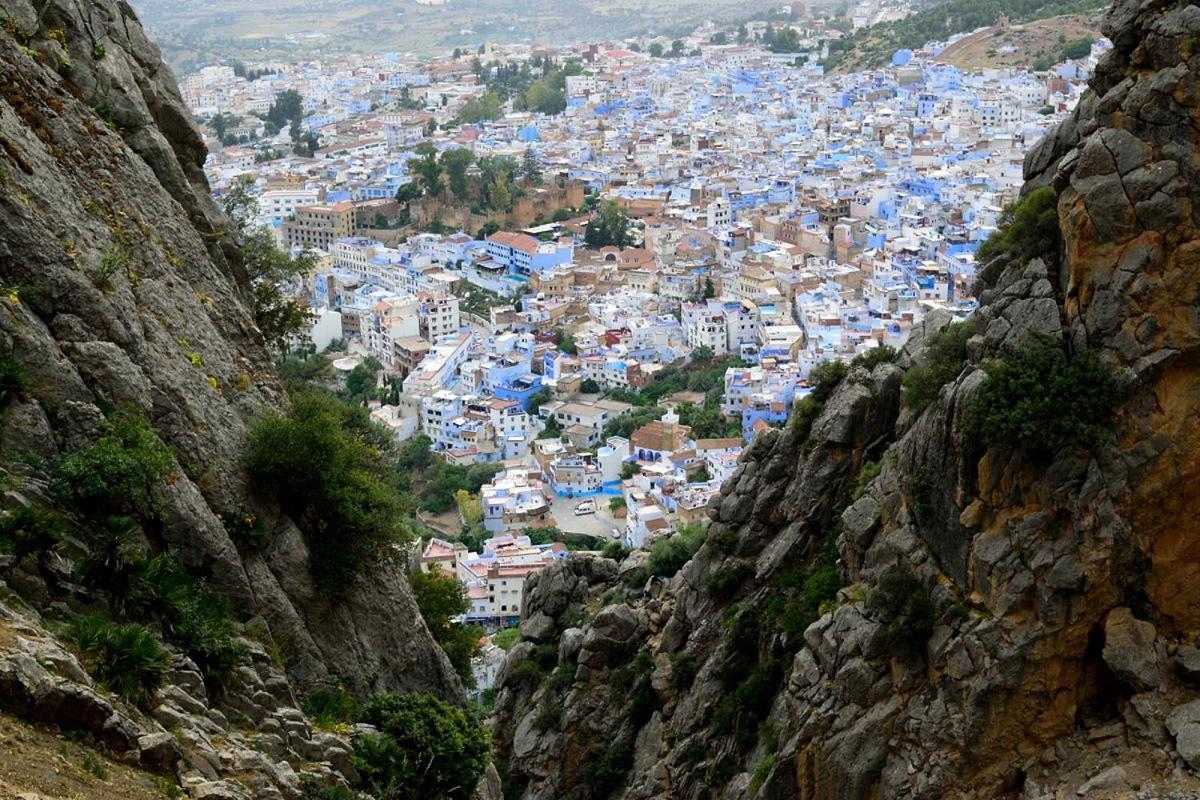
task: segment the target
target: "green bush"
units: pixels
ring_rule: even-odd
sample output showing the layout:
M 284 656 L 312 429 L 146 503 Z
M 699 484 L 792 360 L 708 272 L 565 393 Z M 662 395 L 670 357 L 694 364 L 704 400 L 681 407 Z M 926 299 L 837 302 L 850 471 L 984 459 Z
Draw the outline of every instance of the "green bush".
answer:
M 882 462 L 876 461 L 874 462 L 868 462 L 862 465 L 852 495 L 852 500 L 857 500 L 865 494 L 869 485 L 880 473 L 882 469 Z
M 819 558 L 806 569 L 785 571 L 776 579 L 778 590 L 768 601 L 764 614 L 786 637 L 789 644 L 803 643 L 803 632 L 821 616 L 822 606 L 833 601 L 842 585 L 837 568 L 837 551 L 830 545 L 821 554 Z
M 309 569 L 320 592 L 336 599 L 344 599 L 352 593 L 360 576 L 378 562 L 394 556 L 396 546 L 412 540 L 407 508 L 388 481 L 388 469 L 381 455 L 379 434 L 360 413 L 329 397 L 306 393 L 295 396 L 286 415 L 271 413 L 259 419 L 250 433 L 247 451 L 247 466 L 251 478 L 266 491 L 274 495 L 304 531 L 309 550 Z
M 629 772 L 633 765 L 633 751 L 628 745 L 614 745 L 609 747 L 595 749 L 584 759 L 581 767 L 579 784 L 583 786 L 592 800 L 600 800 L 609 796 L 616 789 L 625 783 Z
M 967 341 L 974 333 L 975 324 L 973 319 L 958 323 L 952 323 L 931 337 L 925 344 L 924 365 L 911 367 L 904 376 L 902 383 L 902 397 L 904 404 L 918 414 L 936 400 L 942 387 L 957 378 L 967 361 Z
M 32 555 L 42 558 L 59 545 L 65 532 L 65 523 L 62 517 L 54 512 L 33 506 L 21 506 L 0 516 L 0 553 L 8 553 L 14 555 L 19 559 Z
M 759 721 L 768 714 L 783 675 L 782 665 L 773 659 L 758 665 L 747 674 L 742 672 L 740 681 L 734 684 L 732 691 L 726 691 L 714 713 L 712 727 L 714 733 L 731 736 L 739 749 L 744 750 L 751 746 L 757 738 Z
M 411 574 L 408 579 L 421 614 L 434 638 L 442 648 L 462 680 L 469 686 L 474 686 L 474 680 L 471 661 L 479 651 L 483 630 L 476 625 L 458 625 L 452 618 L 467 612 L 471 607 L 464 586 L 453 577 L 439 570 L 418 570 Z
M 680 570 L 691 558 L 703 543 L 705 535 L 703 528 L 693 525 L 683 525 L 675 535 L 658 541 L 653 546 L 648 564 L 651 574 L 665 578 L 670 578 Z
M 238 546 L 252 552 L 261 551 L 266 539 L 266 528 L 261 519 L 254 512 L 241 508 L 236 510 L 221 514 L 220 519 L 232 541 Z
M 735 596 L 755 571 L 751 565 L 743 563 L 735 563 L 723 565 L 708 576 L 705 582 L 705 589 L 717 602 L 726 602 Z
M 339 679 L 333 684 L 319 688 L 308 695 L 302 702 L 302 709 L 316 727 L 326 729 L 347 725 L 353 721 L 357 710 L 357 702 Z
M 534 647 L 529 657 L 532 662 L 543 672 L 547 672 L 555 668 L 558 663 L 558 650 L 556 646 L 551 644 L 539 644 Z
M 772 753 L 763 757 L 756 766 L 753 772 L 749 788 L 751 796 L 755 796 L 765 782 L 774 766 L 775 762 L 775 755 Z
M 551 699 L 544 700 L 535 713 L 531 723 L 534 729 L 540 733 L 555 729 L 560 725 L 563 709 L 561 702 Z
M 161 644 L 148 630 L 137 624 L 119 624 L 97 615 L 88 615 L 75 620 L 72 633 L 74 640 L 90 673 L 105 687 L 131 701 L 144 701 L 161 685 L 164 673 L 169 668 L 169 659 Z
M 545 685 L 549 691 L 556 694 L 571 688 L 574 683 L 576 671 L 575 665 L 569 662 L 565 662 L 555 667 L 546 680 Z
M 880 364 L 895 362 L 897 354 L 895 348 L 889 345 L 881 345 L 872 348 L 854 358 L 851 363 L 851 368 L 861 367 L 871 371 Z
M 203 583 L 190 575 L 170 555 L 158 555 L 144 560 L 136 566 L 129 592 L 129 602 L 143 617 L 158 622 L 166 639 L 195 661 L 205 675 L 211 677 L 223 676 L 247 658 L 246 648 L 237 642 L 233 620 L 227 603 Z
M 997 231 L 980 246 L 976 261 L 982 264 L 1000 255 L 1011 255 L 1023 262 L 1038 256 L 1056 252 L 1060 241 L 1057 208 L 1057 196 L 1052 188 L 1044 187 L 1034 191 L 1016 203 L 1006 207 L 1001 215 Z
M 866 607 L 869 612 L 878 617 L 883 624 L 884 643 L 892 657 L 912 659 L 922 654 L 935 624 L 936 614 L 928 592 L 922 583 L 906 568 L 894 565 L 883 573 L 873 589 L 867 594 Z
M 619 541 L 613 541 L 607 542 L 601 552 L 602 556 L 619 562 L 624 560 L 629 555 L 630 551 Z
M 29 382 L 25 373 L 15 362 L 7 358 L 0 358 L 0 412 L 8 408 L 16 397 L 26 390 Z
M 632 590 L 641 590 L 651 576 L 651 572 L 649 568 L 645 566 L 641 566 L 630 570 L 626 573 L 623 580 L 626 587 Z
M 467 800 L 473 796 L 477 784 L 490 758 L 490 736 L 484 725 L 465 711 L 428 695 L 403 695 L 379 694 L 367 701 L 360 710 L 359 721 L 375 726 L 380 733 L 358 737 L 355 742 L 354 764 L 360 775 L 359 786 L 381 800 L 425 800 L 432 798 Z
M 131 407 L 125 407 L 113 413 L 102 425 L 98 439 L 67 455 L 60 464 L 54 478 L 54 488 L 65 503 L 81 513 L 89 515 L 131 515 L 143 520 L 155 519 L 159 516 L 158 489 L 171 472 L 173 465 L 173 454 L 170 448 L 163 444 L 140 411 Z
M 507 651 L 515 644 L 522 640 L 519 629 L 515 627 L 501 629 L 491 636 L 492 642 L 503 650 Z
M 654 665 L 653 658 L 648 650 L 642 650 L 637 654 L 632 667 L 634 678 L 632 688 L 629 694 L 629 717 L 634 726 L 639 728 L 647 722 L 656 710 L 661 707 L 661 700 L 652 684 L 652 675 L 654 671 Z
M 699 670 L 699 666 L 695 658 L 686 652 L 679 652 L 670 657 L 671 671 L 670 686 L 678 692 L 688 691 L 692 685 Z
M 707 540 L 714 549 L 721 553 L 726 554 L 732 553 L 736 549 L 738 538 L 736 529 L 720 524 L 715 524 L 710 526 L 708 533 Z
M 706 771 L 706 783 L 711 787 L 720 787 L 726 784 L 741 771 L 736 758 L 727 754 L 717 759 Z
M 826 402 L 849 371 L 848 365 L 839 360 L 830 360 L 814 366 L 808 377 L 808 383 L 812 390 L 794 405 L 790 423 L 794 438 L 801 443 L 805 443 L 809 438 L 812 426 L 823 410 Z
M 1015 353 L 987 368 L 988 378 L 972 398 L 968 407 L 968 426 L 990 446 L 1010 446 L 1035 456 L 1050 456 L 1065 450 L 1089 447 L 1111 440 L 1114 411 L 1120 397 L 1119 386 L 1111 371 L 1102 364 L 1094 351 L 1083 350 L 1068 358 L 1054 339 L 1044 336 L 1036 336 Z

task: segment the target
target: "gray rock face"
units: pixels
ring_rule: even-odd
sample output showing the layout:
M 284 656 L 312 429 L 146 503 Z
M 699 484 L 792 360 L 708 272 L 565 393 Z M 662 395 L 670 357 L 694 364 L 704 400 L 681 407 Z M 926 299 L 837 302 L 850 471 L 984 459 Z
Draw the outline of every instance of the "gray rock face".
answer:
M 337 674 L 360 694 L 375 689 L 431 691 L 461 703 L 459 680 L 427 634 L 400 572 L 384 568 L 348 602 L 334 606 L 311 586 L 306 567 L 307 549 L 297 528 L 270 508 L 255 509 L 279 531 L 266 554 L 240 554 L 218 519 L 218 513 L 256 504 L 239 466 L 246 432 L 255 415 L 278 406 L 285 398 L 245 303 L 249 289 L 238 249 L 202 175 L 205 151 L 170 72 L 125 1 L 10 0 L 3 10 L 11 22 L 0 38 L 0 137 L 6 144 L 0 159 L 0 278 L 20 299 L 0 304 L 0 355 L 15 362 L 30 378 L 18 414 L 4 421 L 4 438 L 53 463 L 60 451 L 82 445 L 102 418 L 99 408 L 130 403 L 144 411 L 177 460 L 173 482 L 163 493 L 162 546 L 229 599 L 241 615 L 265 620 L 295 680 L 304 685 Z M 92 51 L 103 43 L 103 59 Z
M 1105 622 L 1103 656 L 1105 661 L 1117 676 L 1137 691 L 1143 691 L 1157 687 L 1160 680 L 1158 673 L 1155 648 L 1156 632 L 1153 624 L 1136 619 L 1128 608 L 1117 608 L 1110 612 Z
M 1197 290 L 1200 164 L 1195 132 L 1200 125 L 1200 9 L 1194 6 L 1118 0 L 1104 21 L 1113 45 L 1072 116 L 1027 155 L 1025 195 L 1048 186 L 1055 199 L 1060 237 L 1043 240 L 1037 259 L 1012 252 L 979 266 L 979 301 L 962 368 L 921 412 L 899 408 L 903 371 L 930 364 L 929 337 L 950 323 L 948 311 L 930 314 L 890 365 L 851 370 L 821 407 L 809 430 L 764 431 L 744 452 L 736 470 L 710 503 L 708 540 L 678 574 L 608 612 L 581 600 L 584 622 L 538 626 L 540 646 L 553 646 L 564 629 L 582 626 L 583 644 L 559 643 L 554 677 L 535 689 L 502 689 L 494 727 L 499 761 L 526 788 L 524 800 L 586 797 L 598 763 L 622 800 L 658 797 L 787 800 L 1116 796 L 1153 784 L 1164 797 L 1194 795 L 1193 772 L 1200 771 L 1200 715 L 1190 702 L 1200 666 L 1195 647 L 1200 630 L 1200 535 L 1193 509 L 1200 464 L 1200 294 Z M 994 361 L 1009 357 L 1036 337 L 1062 343 L 1062 361 L 1091 349 L 1124 388 L 1108 438 L 1038 457 L 978 436 L 970 411 Z M 810 589 L 836 569 L 837 595 L 798 615 L 795 586 Z M 521 737 L 524 758 L 509 757 L 517 720 L 544 709 L 550 736 Z M 891 613 L 883 577 L 906 586 L 901 605 L 929 603 L 925 617 Z M 590 647 L 620 641 L 638 623 L 626 647 Z M 858 481 L 863 464 L 875 464 L 873 479 Z M 624 762 L 597 761 L 606 754 L 628 755 Z

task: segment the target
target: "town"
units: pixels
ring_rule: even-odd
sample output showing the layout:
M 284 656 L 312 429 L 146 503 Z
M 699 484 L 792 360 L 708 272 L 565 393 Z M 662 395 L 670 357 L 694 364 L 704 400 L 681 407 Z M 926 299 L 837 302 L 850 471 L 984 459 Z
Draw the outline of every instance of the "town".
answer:
M 205 169 L 217 197 L 248 197 L 253 225 L 308 265 L 294 288 L 314 315 L 301 353 L 328 353 L 340 380 L 356 381 L 373 418 L 402 444 L 481 477 L 422 515 L 431 530 L 416 556 L 422 566 L 457 578 L 471 602 L 462 619 L 494 631 L 518 622 L 523 578 L 576 549 L 643 549 L 705 519 L 708 505 L 758 431 L 787 424 L 795 406 L 813 391 L 812 371 L 825 362 L 890 357 L 930 312 L 964 319 L 974 310 L 975 254 L 1018 195 L 1025 152 L 1073 109 L 1106 41 L 1082 42 L 1062 61 L 1039 71 L 1007 67 L 968 72 L 938 59 L 953 40 L 896 52 L 885 67 L 845 75 L 826 71 L 826 60 L 845 32 L 794 3 L 789 24 L 705 25 L 680 40 L 639 39 L 555 48 L 485 44 L 428 61 L 393 53 L 322 60 L 206 67 L 182 80 L 183 96 L 203 126 L 211 152 Z

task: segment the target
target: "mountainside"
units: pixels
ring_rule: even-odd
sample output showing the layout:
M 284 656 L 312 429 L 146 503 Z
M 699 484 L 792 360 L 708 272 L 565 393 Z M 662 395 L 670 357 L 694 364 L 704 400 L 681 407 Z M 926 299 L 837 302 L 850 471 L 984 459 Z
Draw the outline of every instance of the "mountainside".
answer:
M 1103 24 L 1114 45 L 1075 114 L 1029 154 L 1025 195 L 1004 234 L 988 245 L 980 275 L 982 307 L 966 324 L 933 314 L 891 364 L 885 356 L 820 376 L 817 399 L 803 403 L 789 429 L 760 435 L 710 508 L 713 521 L 702 547 L 674 577 L 666 559 L 571 559 L 528 582 L 521 642 L 506 657 L 493 723 L 497 760 L 511 798 L 869 798 L 1122 797 L 1198 791 L 1200 762 L 1198 522 L 1192 512 L 1200 469 L 1200 249 L 1195 212 L 1200 8 L 1157 2 L 1117 2 Z
M 180 98 L 173 76 L 124 0 L 3 0 L 0 4 L 0 333 L 0 441 L 4 481 L 0 527 L 0 620 L 15 621 L 0 631 L 0 708 L 49 723 L 82 727 L 100 738 L 124 712 L 100 695 L 82 670 L 51 637 L 76 613 L 98 611 L 122 620 L 135 602 L 117 592 L 80 585 L 79 563 L 121 574 L 112 564 L 131 558 L 127 538 L 147 554 L 140 567 L 172 596 L 136 599 L 141 607 L 194 611 L 217 631 L 225 630 L 215 608 L 229 606 L 235 647 L 224 633 L 186 629 L 194 620 L 160 613 L 162 629 L 197 652 L 249 654 L 220 687 L 197 679 L 197 666 L 173 653 L 178 702 L 154 718 L 169 728 L 170 708 L 199 719 L 199 735 L 212 736 L 221 705 L 253 729 L 283 737 L 271 756 L 322 761 L 296 697 L 337 677 L 359 697 L 381 690 L 431 693 L 459 705 L 465 703 L 459 678 L 426 630 L 398 564 L 382 563 L 342 601 L 314 587 L 304 537 L 293 521 L 246 482 L 241 453 L 254 419 L 283 405 L 285 396 L 250 310 L 251 293 L 241 251 L 202 174 L 205 149 Z M 130 485 L 105 485 L 104 478 L 63 470 L 81 452 L 105 475 L 129 475 Z M 22 548 L 21 541 L 38 535 L 60 537 L 70 546 L 40 557 Z M 253 520 L 269 543 L 264 549 L 230 537 L 238 519 Z M 215 768 L 244 774 L 254 766 L 231 756 Z M 135 726 L 111 750 L 122 753 L 139 737 Z M 162 733 L 162 726 L 141 718 L 142 735 Z M 89 698 L 77 709 L 60 693 Z
M 821 62 L 830 70 L 842 73 L 882 66 L 888 63 L 895 52 L 901 49 L 916 50 L 927 42 L 944 40 L 954 35 L 998 24 L 1001 16 L 1013 23 L 1027 23 L 1062 16 L 1100 10 L 1105 4 L 1098 0 L 945 0 L 897 21 L 880 23 L 862 28 L 847 36 L 831 43 L 828 58 Z

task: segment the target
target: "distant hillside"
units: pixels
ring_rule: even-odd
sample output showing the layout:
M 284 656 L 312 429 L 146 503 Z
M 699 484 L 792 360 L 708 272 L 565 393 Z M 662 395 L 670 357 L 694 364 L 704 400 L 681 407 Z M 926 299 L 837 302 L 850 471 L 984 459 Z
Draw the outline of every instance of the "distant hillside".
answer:
M 522 42 L 554 44 L 615 39 L 645 33 L 681 35 L 708 18 L 720 21 L 741 20 L 779 5 L 767 0 L 453 0 L 432 6 L 412 0 L 261 0 L 251 4 L 237 0 L 131 0 L 133 4 L 175 66 L 188 67 L 195 63 L 222 57 L 267 58 L 337 51 L 441 53 L 457 47 L 474 47 L 483 42 L 504 43 Z
M 963 38 L 944 50 L 937 59 L 965 70 L 978 70 L 991 67 L 1022 66 L 1047 67 L 1071 57 L 1100 36 L 1100 14 L 1080 14 L 1049 18 L 1024 24 L 987 27 Z
M 1014 24 L 1097 10 L 1106 5 L 1102 0 L 948 0 L 899 21 L 880 24 L 864 28 L 832 45 L 829 57 L 823 62 L 828 70 L 846 72 L 883 65 L 900 49 L 917 49 L 929 41 L 945 39 L 951 36 L 995 24 L 1002 15 Z

